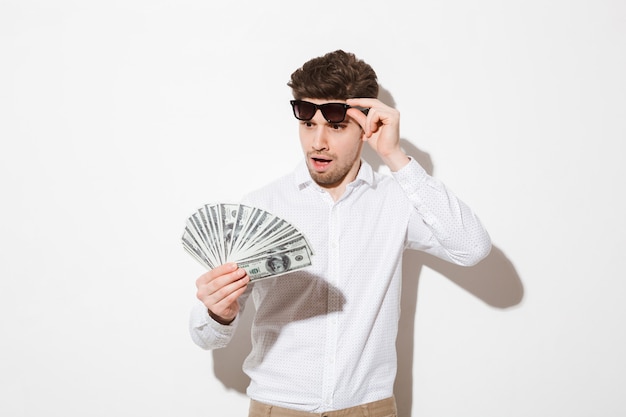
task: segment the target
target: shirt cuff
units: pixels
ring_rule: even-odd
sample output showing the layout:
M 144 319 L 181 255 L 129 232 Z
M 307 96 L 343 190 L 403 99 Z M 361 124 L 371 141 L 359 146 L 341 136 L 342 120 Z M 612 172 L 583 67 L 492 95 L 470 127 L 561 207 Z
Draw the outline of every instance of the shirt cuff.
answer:
M 195 329 L 210 328 L 214 334 L 218 334 L 223 337 L 227 337 L 231 336 L 235 329 L 238 321 L 238 315 L 229 325 L 224 325 L 216 321 L 210 316 L 207 308 L 203 303 L 198 301 L 193 307 L 190 318 L 190 326 Z
M 413 157 L 409 156 L 410 162 L 401 169 L 395 172 L 391 172 L 391 174 L 403 189 L 407 195 L 413 195 L 421 188 L 428 183 L 428 179 L 431 178 L 425 170 Z

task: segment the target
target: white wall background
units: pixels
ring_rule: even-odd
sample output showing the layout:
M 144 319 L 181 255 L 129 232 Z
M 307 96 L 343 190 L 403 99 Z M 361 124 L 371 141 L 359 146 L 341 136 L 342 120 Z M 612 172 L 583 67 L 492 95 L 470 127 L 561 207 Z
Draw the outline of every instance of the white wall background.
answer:
M 183 250 L 179 240 L 186 217 L 202 203 L 233 200 L 291 168 L 300 156 L 296 126 L 287 103 L 289 74 L 307 59 L 341 47 L 372 63 L 384 89 L 382 97 L 402 111 L 402 137 L 408 150 L 476 210 L 493 237 L 494 253 L 477 267 L 460 270 L 411 253 L 404 264 L 408 280 L 399 348 L 401 364 L 397 394 L 402 416 L 455 417 L 626 416 L 625 253 L 624 157 L 626 129 L 626 5 L 621 0 L 401 1 L 257 1 L 219 2 L 195 0 L 55 1 L 1 0 L 0 19 L 0 416 L 35 416 L 245 416 L 248 404 L 238 362 L 246 342 L 228 352 L 204 352 L 192 344 L 187 332 L 187 315 L 195 295 L 194 279 L 203 271 Z

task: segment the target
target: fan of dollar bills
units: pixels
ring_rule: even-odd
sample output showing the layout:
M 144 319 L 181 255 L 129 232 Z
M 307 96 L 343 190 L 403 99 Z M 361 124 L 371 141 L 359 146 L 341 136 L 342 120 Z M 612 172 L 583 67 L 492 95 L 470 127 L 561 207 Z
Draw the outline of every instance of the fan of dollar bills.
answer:
M 313 253 L 307 240 L 295 227 L 286 221 L 264 210 L 241 204 L 217 203 L 205 205 L 192 214 L 187 220 L 182 239 L 184 249 L 206 268 L 211 269 L 227 262 L 235 262 L 248 273 L 251 281 L 278 276 L 311 265 L 311 257 Z

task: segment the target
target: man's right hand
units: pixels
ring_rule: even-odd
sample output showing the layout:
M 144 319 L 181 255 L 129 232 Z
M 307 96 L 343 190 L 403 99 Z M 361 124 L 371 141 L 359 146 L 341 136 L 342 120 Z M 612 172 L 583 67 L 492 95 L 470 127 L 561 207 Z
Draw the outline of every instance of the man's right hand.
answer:
M 250 280 L 245 270 L 238 267 L 236 263 L 226 263 L 211 270 L 200 276 L 196 281 L 197 293 L 197 297 L 206 306 L 211 317 L 218 322 L 222 324 L 230 324 L 235 318 L 239 312 L 240 307 L 238 301 L 239 296 L 245 291 Z

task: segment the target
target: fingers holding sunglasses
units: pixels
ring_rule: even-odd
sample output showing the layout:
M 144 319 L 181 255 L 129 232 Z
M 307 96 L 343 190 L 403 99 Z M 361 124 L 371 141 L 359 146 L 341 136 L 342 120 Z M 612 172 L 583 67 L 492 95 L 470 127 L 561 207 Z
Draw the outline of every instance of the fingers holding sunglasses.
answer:
M 376 99 L 359 98 L 357 99 L 348 99 L 347 102 L 354 110 L 355 108 L 368 109 L 365 114 L 361 113 L 361 115 L 355 112 L 350 111 L 350 115 L 358 120 L 365 132 L 367 137 L 371 137 L 373 133 L 377 132 L 383 126 L 394 126 L 399 124 L 399 112 L 395 109 L 387 105 Z M 366 116 L 365 120 L 360 115 Z
M 395 109 L 387 105 L 376 99 L 360 99 L 350 99 L 346 101 L 350 106 L 363 107 L 368 109 L 367 116 L 363 119 L 364 114 L 353 111 L 354 107 L 349 110 L 351 117 L 356 118 L 359 122 L 364 130 L 367 138 L 371 137 L 375 133 L 379 133 L 383 127 L 389 127 L 392 129 L 387 129 L 390 133 L 399 132 L 399 112 Z
M 365 127 L 366 122 L 370 109 L 366 107 L 358 106 L 354 105 L 354 106 L 351 105 L 346 111 L 347 117 L 350 117 L 356 121 L 363 129 L 365 131 Z
M 388 106 L 376 99 L 351 99 L 347 101 L 350 106 L 357 106 L 368 107 L 369 111 L 367 116 L 361 113 L 360 115 L 355 112 L 351 112 L 350 116 L 356 119 L 363 129 L 365 138 L 373 149 L 378 153 L 386 164 L 393 170 L 399 169 L 404 163 L 408 161 L 405 154 L 400 145 L 399 126 L 400 115 L 398 110 Z

